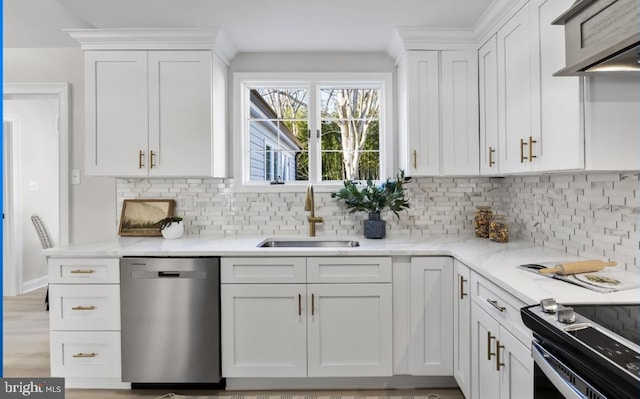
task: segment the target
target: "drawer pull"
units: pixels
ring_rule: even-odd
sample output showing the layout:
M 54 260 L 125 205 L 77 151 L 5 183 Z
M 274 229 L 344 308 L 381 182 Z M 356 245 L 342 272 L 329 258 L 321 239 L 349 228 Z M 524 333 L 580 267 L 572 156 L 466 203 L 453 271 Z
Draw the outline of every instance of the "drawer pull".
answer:
M 500 306 L 496 300 L 493 300 L 487 299 L 487 302 L 491 304 L 491 305 L 502 313 L 506 310 L 506 307 Z
M 93 358 L 97 356 L 97 354 L 95 353 L 80 353 L 72 355 L 73 358 Z
M 464 292 L 464 283 L 468 281 L 469 280 L 464 279 L 464 277 L 462 276 L 460 276 L 460 300 L 463 300 L 466 295 L 467 297 L 467 293 Z
M 499 340 L 497 341 L 496 354 L 496 370 L 499 371 L 500 371 L 501 366 L 505 366 L 505 364 L 501 362 L 500 355 L 500 350 L 505 348 L 504 345 L 501 345 Z
M 495 353 L 491 351 L 491 341 L 495 339 L 496 337 L 497 336 L 492 336 L 490 332 L 487 332 L 487 360 L 491 361 L 491 356 L 495 355 Z
M 73 274 L 91 274 L 95 273 L 95 271 L 91 269 L 78 269 L 74 270 L 71 270 L 70 273 Z
M 95 310 L 96 308 L 96 307 L 92 305 L 93 306 L 80 306 L 72 307 L 72 310 L 79 310 L 84 311 Z

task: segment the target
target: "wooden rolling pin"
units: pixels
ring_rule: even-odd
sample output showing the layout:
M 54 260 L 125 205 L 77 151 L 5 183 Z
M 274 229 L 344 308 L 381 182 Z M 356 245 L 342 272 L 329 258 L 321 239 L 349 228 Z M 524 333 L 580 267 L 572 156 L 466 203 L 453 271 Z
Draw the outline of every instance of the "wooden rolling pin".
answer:
M 612 261 L 605 262 L 600 260 L 588 260 L 586 261 L 579 261 L 561 264 L 543 269 L 538 270 L 540 274 L 553 274 L 566 275 L 599 271 L 608 266 L 616 266 L 618 262 Z

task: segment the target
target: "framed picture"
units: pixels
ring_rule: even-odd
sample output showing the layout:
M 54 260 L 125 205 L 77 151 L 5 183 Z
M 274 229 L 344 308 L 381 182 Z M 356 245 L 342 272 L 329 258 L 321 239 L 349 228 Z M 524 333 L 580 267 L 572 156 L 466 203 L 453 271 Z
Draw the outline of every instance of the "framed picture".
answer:
M 124 199 L 118 233 L 121 236 L 161 236 L 159 221 L 167 217 L 173 216 L 175 201 L 171 199 Z

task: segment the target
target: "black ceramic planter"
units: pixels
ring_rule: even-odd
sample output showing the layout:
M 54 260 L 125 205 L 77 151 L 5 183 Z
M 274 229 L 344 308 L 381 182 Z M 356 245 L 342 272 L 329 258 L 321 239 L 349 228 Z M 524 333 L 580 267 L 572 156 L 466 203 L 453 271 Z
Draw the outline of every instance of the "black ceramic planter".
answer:
M 380 239 L 385 237 L 386 233 L 386 221 L 380 219 L 380 213 L 369 213 L 369 218 L 370 219 L 363 221 L 363 233 L 366 238 L 376 239 Z

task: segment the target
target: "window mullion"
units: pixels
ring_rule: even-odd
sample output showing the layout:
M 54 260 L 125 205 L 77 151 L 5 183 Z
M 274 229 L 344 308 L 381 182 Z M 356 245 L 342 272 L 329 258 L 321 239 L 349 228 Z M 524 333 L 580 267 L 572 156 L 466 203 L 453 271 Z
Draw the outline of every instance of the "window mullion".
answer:
M 318 139 L 318 132 L 320 128 L 320 115 L 319 106 L 320 106 L 318 85 L 315 83 L 310 83 L 309 88 L 309 127 L 310 131 L 309 144 L 309 183 L 316 183 L 320 181 L 321 173 L 320 141 Z

